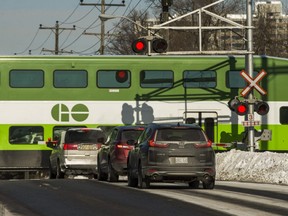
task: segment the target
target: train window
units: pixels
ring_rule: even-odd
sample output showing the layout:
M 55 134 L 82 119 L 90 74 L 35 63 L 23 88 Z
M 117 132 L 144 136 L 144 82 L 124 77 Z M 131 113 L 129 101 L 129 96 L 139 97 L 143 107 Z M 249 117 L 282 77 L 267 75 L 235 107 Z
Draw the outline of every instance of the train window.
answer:
M 38 144 L 38 141 L 43 141 L 44 130 L 42 126 L 11 126 L 9 129 L 9 142 L 12 144 Z
M 227 71 L 226 76 L 226 87 L 229 88 L 245 88 L 247 84 L 245 81 L 245 80 L 240 74 L 241 71 Z M 258 73 L 259 72 L 254 72 L 253 75 L 253 77 L 256 77 Z
M 127 70 L 100 70 L 98 71 L 97 72 L 97 79 L 96 83 L 99 88 L 129 88 L 131 85 L 131 72 Z
M 144 70 L 140 72 L 140 86 L 143 88 L 169 88 L 173 87 L 174 81 L 174 76 L 173 71 L 165 70 Z
M 183 76 L 184 76 L 183 79 L 184 80 L 183 84 L 185 88 L 215 88 L 216 86 L 216 72 L 214 71 L 195 71 L 185 70 Z
M 44 85 L 44 71 L 40 70 L 11 70 L 9 76 L 9 81 L 10 87 L 15 88 L 42 88 Z
M 288 107 L 281 107 L 280 110 L 280 124 L 288 124 Z
M 54 78 L 54 87 L 57 88 L 86 88 L 88 84 L 88 75 L 87 71 L 83 70 L 55 70 L 53 80 Z

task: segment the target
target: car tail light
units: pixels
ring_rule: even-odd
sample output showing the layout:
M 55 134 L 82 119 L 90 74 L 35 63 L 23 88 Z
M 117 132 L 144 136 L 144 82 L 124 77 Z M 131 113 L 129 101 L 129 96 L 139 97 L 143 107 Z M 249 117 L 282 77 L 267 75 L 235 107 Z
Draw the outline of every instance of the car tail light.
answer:
M 164 148 L 168 147 L 168 144 L 164 143 L 157 143 L 153 140 L 149 140 L 149 146 L 152 147 L 160 148 Z
M 101 148 L 102 144 L 96 144 L 96 148 L 97 150 Z
M 207 148 L 212 147 L 212 141 L 208 140 L 207 143 L 201 143 L 195 144 L 195 147 L 198 148 Z
M 134 146 L 130 146 L 126 144 L 118 144 L 117 143 L 116 148 L 121 149 L 132 149 L 133 147 Z
M 77 150 L 78 149 L 78 145 L 76 144 L 70 144 L 66 143 L 68 144 L 65 143 L 63 147 L 64 150 Z

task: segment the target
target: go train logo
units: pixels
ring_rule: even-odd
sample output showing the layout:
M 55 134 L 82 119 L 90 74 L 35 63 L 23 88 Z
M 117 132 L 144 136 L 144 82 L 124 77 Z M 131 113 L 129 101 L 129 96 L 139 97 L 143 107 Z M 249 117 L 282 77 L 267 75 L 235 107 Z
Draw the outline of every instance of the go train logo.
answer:
M 82 122 L 86 120 L 88 118 L 89 114 L 89 110 L 87 106 L 83 104 L 77 104 L 72 107 L 71 110 L 70 110 L 68 106 L 64 104 L 57 104 L 52 108 L 51 113 L 53 119 L 59 122 L 67 122 L 71 121 L 71 118 L 76 121 L 78 122 Z

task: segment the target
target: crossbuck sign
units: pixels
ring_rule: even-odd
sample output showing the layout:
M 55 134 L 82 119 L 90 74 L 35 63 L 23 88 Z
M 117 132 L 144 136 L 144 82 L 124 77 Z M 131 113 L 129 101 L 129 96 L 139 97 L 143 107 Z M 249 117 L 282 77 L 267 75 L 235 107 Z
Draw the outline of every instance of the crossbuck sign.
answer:
M 263 88 L 258 85 L 260 84 L 258 84 L 267 73 L 263 70 L 261 70 L 255 78 L 256 79 L 251 78 L 243 69 L 240 73 L 241 76 L 248 82 L 248 86 L 242 90 L 240 94 L 244 97 L 245 96 L 254 88 L 261 94 L 264 95 L 268 93 L 263 89 Z

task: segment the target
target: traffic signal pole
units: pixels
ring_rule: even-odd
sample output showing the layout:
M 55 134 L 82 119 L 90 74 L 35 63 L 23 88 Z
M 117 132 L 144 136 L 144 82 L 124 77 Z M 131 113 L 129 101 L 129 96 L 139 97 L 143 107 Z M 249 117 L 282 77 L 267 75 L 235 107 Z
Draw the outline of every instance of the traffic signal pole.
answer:
M 253 77 L 253 39 L 252 14 L 252 4 L 253 0 L 247 0 L 246 2 L 247 26 L 248 27 L 247 32 L 247 53 L 245 57 L 246 63 L 246 70 L 251 78 L 252 77 Z M 254 126 L 247 127 L 248 131 L 248 147 L 252 153 L 253 151 L 254 153 L 254 136 L 255 138 L 254 130 Z M 249 115 L 253 117 L 252 121 L 253 119 L 254 121 L 254 102 L 250 102 L 254 100 L 254 97 L 253 88 L 248 95 L 249 107 Z

